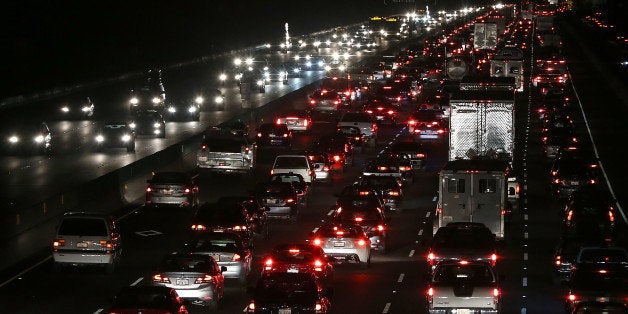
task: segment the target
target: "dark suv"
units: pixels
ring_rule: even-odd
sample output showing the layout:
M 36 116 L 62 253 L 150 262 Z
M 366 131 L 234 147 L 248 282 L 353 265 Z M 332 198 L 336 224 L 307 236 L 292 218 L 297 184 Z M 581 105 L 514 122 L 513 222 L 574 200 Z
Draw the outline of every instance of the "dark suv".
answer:
M 427 261 L 433 269 L 439 262 L 446 261 L 450 261 L 487 262 L 494 266 L 498 257 L 496 247 L 495 236 L 488 227 L 481 223 L 463 222 L 452 222 L 443 227 L 439 228 L 434 236 L 428 251 Z

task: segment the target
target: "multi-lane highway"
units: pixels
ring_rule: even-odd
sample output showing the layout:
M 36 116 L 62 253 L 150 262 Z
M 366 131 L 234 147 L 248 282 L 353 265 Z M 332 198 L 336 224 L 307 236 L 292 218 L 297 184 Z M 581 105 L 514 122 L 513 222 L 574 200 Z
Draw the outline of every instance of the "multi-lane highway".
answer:
M 148 284 L 150 272 L 164 254 L 183 249 L 192 212 L 175 208 L 146 209 L 140 206 L 113 210 L 121 228 L 124 247 L 122 262 L 113 275 L 106 275 L 98 269 L 70 269 L 56 274 L 47 253 L 25 272 L 15 271 L 0 287 L 0 313 L 98 313 L 105 310 L 111 297 L 123 286 Z M 549 161 L 543 154 L 539 122 L 534 112 L 538 94 L 527 84 L 526 90 L 518 95 L 516 107 L 517 170 L 522 186 L 521 204 L 507 227 L 506 241 L 500 245 L 498 271 L 506 277 L 503 286 L 503 313 L 559 313 L 563 311 L 564 288 L 553 283 L 551 276 L 552 254 L 559 239 L 562 204 L 549 193 Z M 445 141 L 428 144 L 428 163 L 426 171 L 417 171 L 415 183 L 406 187 L 404 203 L 400 211 L 391 213 L 389 253 L 374 255 L 370 269 L 362 269 L 345 265 L 336 267 L 332 313 L 424 313 L 426 308 L 425 293 L 425 244 L 430 240 L 437 188 L 437 174 L 446 161 L 448 147 Z M 52 126 L 62 143 L 52 158 L 41 157 L 23 158 L 9 157 L 2 159 L 3 181 L 15 199 L 46 191 L 54 192 L 57 186 L 87 181 L 190 137 L 208 125 L 215 125 L 244 112 L 235 87 L 224 87 L 228 106 L 224 112 L 204 112 L 199 123 L 168 123 L 169 136 L 166 140 L 147 138 L 138 140 L 137 153 L 94 153 L 92 139 L 95 126 L 94 122 L 54 122 Z M 566 40 L 565 52 L 570 62 L 570 72 L 580 114 L 576 118 L 579 133 L 587 146 L 595 146 L 605 171 L 607 183 L 612 187 L 620 204 L 626 197 L 622 175 L 627 171 L 617 147 L 626 131 L 624 117 L 627 110 L 613 92 L 605 88 L 604 79 L 584 55 L 580 45 L 585 45 L 568 24 L 559 24 Z M 335 173 L 333 185 L 314 184 L 297 223 L 272 222 L 269 237 L 256 239 L 254 253 L 255 269 L 247 285 L 253 285 L 260 271 L 261 256 L 276 244 L 289 241 L 302 241 L 327 215 L 336 199 L 333 195 L 359 175 L 363 164 L 390 143 L 405 134 L 404 125 L 382 125 L 377 145 L 357 154 L 354 166 L 344 173 Z M 200 200 L 210 202 L 224 195 L 246 195 L 256 182 L 266 178 L 274 156 L 284 151 L 262 148 L 253 177 L 199 174 Z M 311 72 L 304 79 L 292 79 L 288 86 L 272 85 L 265 94 L 255 95 L 253 107 L 259 107 L 273 100 L 272 110 L 262 111 L 248 125 L 252 128 L 261 121 L 268 121 L 285 111 L 305 109 L 305 95 L 314 88 L 307 85 L 319 79 L 323 73 Z M 240 284 L 228 281 L 225 297 L 219 309 L 220 314 L 242 312 L 251 297 Z M 316 121 L 311 131 L 296 135 L 293 150 L 304 149 L 320 136 L 331 131 L 335 121 Z M 194 170 L 195 151 L 153 170 Z M 140 204 L 147 172 L 128 182 L 127 189 L 136 191 L 132 204 Z M 412 106 L 402 107 L 401 122 Z M 618 222 L 620 230 L 626 231 L 624 216 Z M 118 100 L 110 99 L 108 104 L 125 103 L 120 95 Z M 192 312 L 202 312 L 203 308 L 191 307 Z

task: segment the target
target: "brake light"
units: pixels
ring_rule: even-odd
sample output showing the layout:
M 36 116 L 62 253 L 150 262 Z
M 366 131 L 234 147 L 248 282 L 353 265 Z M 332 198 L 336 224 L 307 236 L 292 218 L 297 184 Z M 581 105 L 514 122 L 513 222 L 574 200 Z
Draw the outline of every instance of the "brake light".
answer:
M 461 265 L 468 265 L 468 261 L 464 260 L 462 260 L 458 263 Z
M 293 203 L 294 201 L 294 199 L 292 198 L 288 198 L 290 199 L 286 199 L 286 203 Z
M 146 189 L 147 194 L 148 193 L 152 193 L 153 191 L 152 187 L 150 186 L 149 185 Z
M 614 215 L 612 211 L 610 209 L 608 212 L 610 222 L 614 222 L 615 218 L 614 220 Z
M 577 296 L 574 294 L 570 293 L 567 298 L 569 301 L 573 302 L 577 300 Z
M 432 287 L 430 287 L 427 292 L 428 296 L 432 297 L 434 295 L 434 291 Z
M 273 260 L 269 258 L 264 262 L 264 270 L 271 270 L 272 268 Z
M 322 271 L 322 269 L 323 263 L 319 260 L 315 260 L 313 264 L 314 266 L 314 270 L 320 272 Z
M 288 133 L 284 133 L 283 136 L 285 138 L 286 138 L 290 135 Z
M 213 279 L 211 275 L 207 274 L 202 277 L 197 277 L 195 281 L 195 284 L 210 283 L 211 283 Z
M 388 195 L 393 196 L 399 196 L 399 192 L 397 191 L 390 191 L 389 190 Z
M 495 254 L 492 254 L 490 257 L 491 260 L 493 264 L 495 264 L 498 258 L 499 257 Z
M 402 171 L 406 171 L 410 170 L 410 167 L 404 166 L 399 166 L 399 170 Z
M 206 226 L 205 226 L 201 224 L 193 224 L 191 227 L 192 231 L 193 230 L 199 231 L 206 230 Z
M 255 308 L 255 304 L 252 300 L 252 303 L 251 301 L 247 307 L 248 312 L 254 312 L 256 307 Z
M 304 119 L 303 123 L 304 127 L 307 127 L 309 122 L 308 121 L 307 119 Z
M 275 172 L 274 169 L 271 169 L 270 173 L 272 176 Z
M 370 194 L 370 192 L 368 191 L 360 191 L 359 194 L 361 196 L 366 196 Z
M 560 266 L 561 264 L 561 256 L 559 255 L 555 257 L 555 264 L 556 266 Z
M 387 113 L 390 115 L 393 115 L 395 112 L 393 110 L 389 110 Z
M 384 171 L 387 170 L 387 167 L 383 166 L 379 166 L 377 169 L 380 171 Z
M 410 125 L 416 125 L 417 121 L 413 120 L 409 120 L 408 123 Z
M 240 255 L 236 253 L 236 254 L 233 255 L 232 260 L 233 261 L 240 261 L 241 259 L 241 255 Z
M 493 292 L 494 297 L 498 297 L 500 294 L 500 290 L 496 288 L 495 289 L 494 287 Z
M 361 217 L 356 217 L 353 219 L 357 222 L 362 222 L 363 220 L 363 218 Z
M 432 252 L 430 252 L 427 257 L 428 261 L 430 264 L 434 262 L 432 261 L 434 261 L 436 257 L 434 253 Z
M 372 110 L 367 110 L 366 112 L 370 114 L 374 113 L 373 112 Z
M 421 153 L 419 153 L 415 155 L 417 156 L 415 157 L 420 158 L 425 158 L 425 154 Z
M 567 217 L 567 221 L 571 221 L 572 219 L 573 214 L 573 210 L 570 210 L 568 213 Z
M 339 160 L 340 162 L 340 158 L 341 159 L 339 155 L 334 155 L 333 157 L 334 161 L 338 162 Z
M 316 312 L 316 313 L 320 313 L 321 312 L 323 308 L 321 304 L 320 303 L 316 303 L 314 307 L 314 308 Z
M 382 232 L 386 229 L 385 228 L 383 225 L 379 225 L 376 227 L 377 231 Z
M 441 134 L 445 133 L 445 130 L 444 129 L 441 129 L 437 130 L 438 135 L 439 134 Z
M 153 282 L 166 283 L 170 283 L 170 281 L 169 277 L 165 276 L 162 276 L 161 274 L 157 274 L 153 276 Z
M 323 169 L 323 171 L 328 172 L 329 171 L 329 167 L 328 166 L 324 166 Z
M 204 151 L 208 148 L 207 147 L 206 145 L 202 145 L 201 148 L 202 151 Z
M 316 101 L 314 100 L 310 100 L 310 104 L 316 104 Z
M 363 239 L 359 239 L 357 242 L 358 246 L 364 246 L 366 245 L 366 241 Z
M 260 132 L 258 132 L 257 135 L 257 137 L 262 137 L 262 133 Z
M 246 228 L 248 227 L 244 226 L 237 225 L 233 227 L 234 230 L 239 231 L 244 231 L 248 229 Z
M 191 189 L 189 188 L 185 188 L 184 191 L 185 194 L 189 194 L 191 191 Z
M 315 245 L 320 246 L 322 244 L 322 240 L 318 238 L 315 239 L 311 242 Z
M 64 239 L 57 239 L 53 241 L 53 247 L 56 247 L 65 246 L 66 242 L 66 240 Z

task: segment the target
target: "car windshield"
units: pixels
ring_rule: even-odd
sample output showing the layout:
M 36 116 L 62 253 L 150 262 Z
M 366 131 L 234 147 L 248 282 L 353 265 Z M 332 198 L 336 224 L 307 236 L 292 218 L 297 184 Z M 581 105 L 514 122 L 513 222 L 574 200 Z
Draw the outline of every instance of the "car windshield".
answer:
M 597 249 L 591 248 L 583 248 L 580 254 L 579 258 L 579 262 L 592 263 L 624 263 L 628 264 L 628 256 L 626 251 L 622 249 L 616 248 L 601 248 Z
M 201 251 L 206 251 L 213 252 L 211 251 L 226 252 L 236 252 L 240 247 L 239 243 L 237 240 L 238 235 L 233 234 L 224 233 L 222 237 L 218 236 L 200 237 L 195 239 L 190 246 L 192 250 Z
M 160 272 L 196 272 L 209 273 L 213 271 L 213 265 L 209 262 L 208 258 L 186 257 L 174 256 L 176 257 L 168 257 L 163 260 L 158 268 Z
M 169 306 L 168 295 L 162 292 L 146 290 L 147 291 L 128 291 L 122 292 L 115 297 L 113 304 L 114 307 L 119 308 L 134 308 L 157 309 L 167 309 Z
M 494 245 L 494 240 L 489 231 L 489 232 L 465 230 L 448 231 L 442 230 L 445 232 L 437 232 L 433 241 L 433 245 L 435 248 L 448 249 L 491 249 Z
M 107 237 L 107 230 L 105 221 L 103 219 L 95 218 L 65 218 L 62 222 L 59 229 L 58 234 L 68 236 L 90 236 Z
M 183 183 L 187 181 L 189 179 L 187 175 L 183 173 L 173 172 L 159 172 L 154 175 L 152 179 L 153 182 L 158 182 L 179 183 Z
M 305 157 L 297 156 L 292 157 L 288 156 L 282 156 L 276 158 L 273 168 L 281 169 L 300 168 L 307 168 L 307 161 Z
M 301 274 L 289 274 L 278 273 L 260 278 L 257 285 L 255 299 L 266 302 L 297 303 L 313 303 L 317 300 L 318 292 L 315 282 L 309 276 L 305 276 Z M 298 275 L 296 276 L 287 276 L 289 275 Z
M 335 226 L 327 226 L 325 227 L 321 227 L 317 230 L 316 235 L 321 237 L 330 238 L 336 237 L 349 238 L 357 238 L 363 235 L 359 227 L 353 227 L 347 228 L 349 227 Z
M 362 113 L 347 113 L 342 117 L 341 121 L 344 122 L 372 122 L 372 120 L 370 116 L 366 114 Z
M 204 205 L 200 207 L 196 215 L 196 219 L 204 222 L 225 224 L 230 223 L 237 224 L 247 220 L 243 213 L 243 208 L 237 204 L 233 203 L 224 203 L 219 205 L 214 204 L 210 205 Z
M 493 273 L 488 265 L 479 265 L 473 264 L 469 265 L 455 264 L 446 264 L 437 266 L 434 275 L 434 282 L 445 284 L 462 284 L 485 285 L 493 284 L 495 280 Z
M 231 139 L 216 139 L 210 138 L 203 141 L 201 147 L 205 147 L 208 151 L 219 152 L 241 153 L 242 147 L 245 143 L 241 140 L 235 139 L 237 138 Z

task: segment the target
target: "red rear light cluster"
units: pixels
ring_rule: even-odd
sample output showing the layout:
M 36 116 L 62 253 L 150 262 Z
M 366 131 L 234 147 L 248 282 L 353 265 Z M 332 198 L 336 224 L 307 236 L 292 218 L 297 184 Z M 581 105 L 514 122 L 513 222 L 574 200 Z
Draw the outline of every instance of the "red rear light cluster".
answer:
M 192 230 L 198 231 L 202 231 L 207 229 L 206 226 L 205 226 L 201 224 L 193 224 L 191 227 Z
M 153 276 L 153 282 L 164 283 L 170 283 L 170 281 L 169 277 L 161 275 L 162 274 L 157 274 Z
M 195 284 L 210 283 L 213 281 L 213 277 L 211 275 L 207 274 L 201 277 L 197 277 L 195 281 Z

